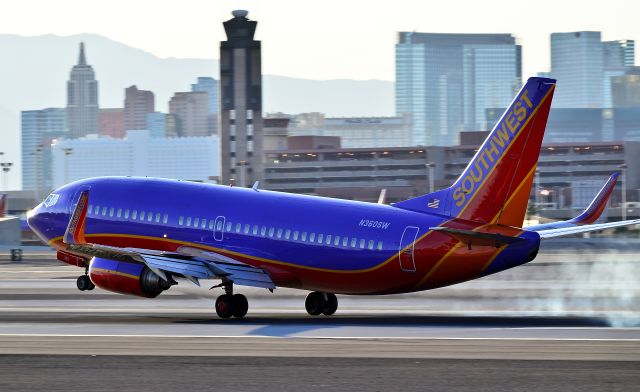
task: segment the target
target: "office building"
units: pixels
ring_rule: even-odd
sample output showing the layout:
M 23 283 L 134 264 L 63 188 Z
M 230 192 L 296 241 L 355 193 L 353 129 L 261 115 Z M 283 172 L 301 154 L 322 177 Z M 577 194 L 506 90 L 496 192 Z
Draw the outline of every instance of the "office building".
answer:
M 248 186 L 263 176 L 263 133 L 262 100 L 261 42 L 253 39 L 258 22 L 247 19 L 248 11 L 236 10 L 232 12 L 233 18 L 223 23 L 227 40 L 220 43 L 220 132 L 221 154 L 221 181 L 226 184 L 233 180 L 238 186 Z
M 49 191 L 52 187 L 51 154 L 49 146 L 52 140 L 65 136 L 67 131 L 65 108 L 48 108 L 41 110 L 21 111 L 22 159 L 22 186 L 24 190 L 35 191 L 38 197 Z
M 191 91 L 195 92 L 199 91 L 208 93 L 208 106 L 209 116 L 208 114 L 209 130 L 210 133 L 217 133 L 218 123 L 217 117 L 218 113 L 218 83 L 214 78 L 208 77 L 197 77 L 197 83 L 191 85 Z
M 155 112 L 153 113 L 148 113 L 146 116 L 146 125 L 145 129 L 149 131 L 151 137 L 163 137 L 167 136 L 167 114 L 159 112 Z M 174 134 L 170 136 L 175 136 Z
M 315 136 L 340 136 L 342 147 L 347 148 L 405 147 L 411 145 L 411 115 L 407 113 L 401 116 L 393 117 L 354 117 L 326 118 L 320 113 L 307 113 L 293 116 L 292 124 L 289 128 L 289 135 L 294 136 L 310 135 Z
M 121 138 L 125 136 L 124 113 L 124 109 L 120 108 L 105 108 L 99 110 L 99 134 L 102 136 L 107 136 L 115 138 Z
M 625 73 L 624 75 L 613 77 L 611 82 L 612 94 L 612 99 L 614 107 L 619 108 L 640 108 L 640 67 L 630 67 Z
M 146 128 L 146 115 L 155 111 L 155 101 L 153 92 L 144 90 L 140 90 L 134 85 L 125 89 L 124 116 L 124 126 L 125 130 L 141 130 Z
M 486 130 L 485 110 L 500 102 L 502 107 L 508 105 L 521 83 L 521 48 L 511 34 L 445 34 L 400 32 L 396 49 L 396 115 L 411 114 L 411 145 L 455 145 L 461 132 L 467 130 Z
M 70 77 L 67 83 L 67 94 L 66 121 L 70 137 L 75 138 L 90 134 L 97 134 L 99 130 L 98 111 L 99 111 L 98 98 L 98 85 L 93 68 L 87 63 L 84 46 L 81 42 L 78 62 L 71 70 Z
M 603 65 L 605 68 L 632 67 L 635 65 L 635 40 L 619 40 L 617 41 L 606 41 L 602 42 L 603 48 Z
M 169 112 L 175 116 L 175 131 L 178 136 L 204 136 L 212 134 L 209 127 L 208 97 L 206 92 L 176 92 L 171 99 L 169 103 Z
M 127 131 L 125 139 L 103 138 L 93 135 L 77 139 L 62 139 L 55 142 L 52 147 L 54 178 L 54 186 L 85 178 L 100 176 L 139 176 L 158 177 L 207 182 L 212 177 L 219 176 L 219 148 L 217 136 L 169 138 L 152 138 L 148 130 Z M 65 148 L 71 154 L 65 154 Z

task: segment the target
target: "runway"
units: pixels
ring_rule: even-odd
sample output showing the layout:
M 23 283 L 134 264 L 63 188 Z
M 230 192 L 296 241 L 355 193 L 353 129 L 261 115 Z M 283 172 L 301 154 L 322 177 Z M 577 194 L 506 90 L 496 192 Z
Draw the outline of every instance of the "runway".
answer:
M 147 382 L 142 389 L 175 390 L 181 385 L 176 379 L 191 380 L 193 386 L 213 385 L 245 390 L 265 390 L 265 385 L 282 390 L 318 389 L 389 390 L 400 380 L 405 390 L 505 390 L 629 390 L 640 382 L 637 370 L 640 357 L 640 300 L 637 269 L 640 259 L 634 254 L 618 254 L 614 260 L 601 253 L 594 261 L 579 257 L 568 261 L 566 256 L 543 256 L 539 262 L 487 278 L 429 292 L 387 297 L 361 297 L 339 296 L 340 307 L 335 317 L 312 317 L 304 312 L 304 292 L 279 288 L 272 294 L 264 290 L 239 288 L 250 299 L 250 312 L 245 319 L 218 320 L 212 303 L 221 290 L 213 291 L 184 282 L 153 300 L 117 295 L 105 291 L 79 292 L 75 287 L 75 279 L 81 270 L 39 257 L 18 264 L 0 260 L 0 373 L 13 375 L 0 378 L 0 390 L 21 390 L 26 384 L 69 390 L 59 372 L 72 364 L 76 371 L 91 371 L 90 383 L 76 389 L 111 390 L 95 380 L 108 381 L 113 373 L 129 386 L 138 385 L 141 370 Z M 242 388 L 233 388 L 238 379 L 247 380 Z M 291 382 L 282 386 L 283 377 Z

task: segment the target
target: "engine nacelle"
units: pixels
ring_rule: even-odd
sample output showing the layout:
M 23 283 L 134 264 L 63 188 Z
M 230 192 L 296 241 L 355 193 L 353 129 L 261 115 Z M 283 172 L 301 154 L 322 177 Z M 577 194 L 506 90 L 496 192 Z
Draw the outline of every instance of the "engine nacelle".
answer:
M 95 257 L 91 259 L 89 266 L 89 275 L 93 283 L 100 288 L 117 293 L 153 298 L 157 296 L 163 291 L 171 287 L 171 283 L 162 279 L 143 264 L 132 262 L 120 261 Z

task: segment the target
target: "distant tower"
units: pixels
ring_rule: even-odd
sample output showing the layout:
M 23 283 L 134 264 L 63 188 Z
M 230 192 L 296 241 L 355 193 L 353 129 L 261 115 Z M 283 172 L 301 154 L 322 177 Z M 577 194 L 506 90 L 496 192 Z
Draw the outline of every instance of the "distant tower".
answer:
M 84 43 L 81 43 L 78 64 L 73 67 L 70 74 L 70 78 L 67 84 L 67 106 L 66 110 L 67 122 L 70 138 L 77 138 L 89 134 L 97 134 L 99 129 L 98 112 L 99 112 L 98 99 L 98 83 L 95 79 L 95 75 L 92 67 L 87 64 L 84 48 Z
M 146 115 L 155 111 L 154 100 L 154 95 L 152 91 L 140 90 L 134 85 L 125 89 L 124 118 L 124 126 L 125 130 L 139 130 L 146 129 Z
M 253 39 L 257 25 L 257 21 L 252 21 L 247 18 L 248 11 L 236 10 L 232 12 L 233 18 L 223 23 L 227 38 L 220 46 L 220 105 L 221 183 L 228 184 L 232 178 L 238 186 L 248 186 L 263 176 L 263 129 L 262 106 L 261 49 L 261 42 Z

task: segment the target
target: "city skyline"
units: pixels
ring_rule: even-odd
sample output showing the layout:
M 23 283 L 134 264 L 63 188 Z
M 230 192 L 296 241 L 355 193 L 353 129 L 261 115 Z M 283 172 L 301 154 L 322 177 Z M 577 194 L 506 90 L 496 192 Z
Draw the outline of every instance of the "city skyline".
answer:
M 79 19 L 76 13 L 62 11 L 82 8 L 79 0 L 64 0 L 54 3 L 38 0 L 27 0 L 13 5 L 0 16 L 0 32 L 30 36 L 45 34 L 68 35 L 83 33 L 100 34 L 122 43 L 143 49 L 160 57 L 193 58 L 217 58 L 217 42 L 224 40 L 224 32 L 220 22 L 227 19 L 233 9 L 249 9 L 251 19 L 264 22 L 255 38 L 267 41 L 263 70 L 265 74 L 283 75 L 323 80 L 344 78 L 394 80 L 393 50 L 397 31 L 410 31 L 449 33 L 507 33 L 515 35 L 523 47 L 523 76 L 549 70 L 549 37 L 552 32 L 585 31 L 603 31 L 603 40 L 640 39 L 640 26 L 633 20 L 640 10 L 640 4 L 632 4 L 623 0 L 610 0 L 604 8 L 599 1 L 572 1 L 558 2 L 543 0 L 536 6 L 514 8 L 512 3 L 497 0 L 439 3 L 436 13 L 432 4 L 416 1 L 400 0 L 392 4 L 373 7 L 365 1 L 336 2 L 332 1 L 303 3 L 290 0 L 271 2 L 224 0 L 213 3 L 200 0 L 186 0 L 181 7 L 164 8 L 148 1 L 127 2 L 115 1 L 98 5 L 98 12 L 86 13 Z M 150 9 L 154 9 L 154 19 L 139 30 L 138 18 Z M 114 25 L 110 16 L 117 17 L 120 22 Z M 26 22 L 20 15 L 34 16 Z M 166 24 L 180 27 L 166 30 Z M 355 29 L 354 20 L 362 21 Z M 32 15 L 32 8 L 42 11 Z M 295 45 L 304 42 L 314 43 L 310 45 Z M 291 46 L 297 47 L 292 55 Z M 537 13 L 544 14 L 543 20 Z

